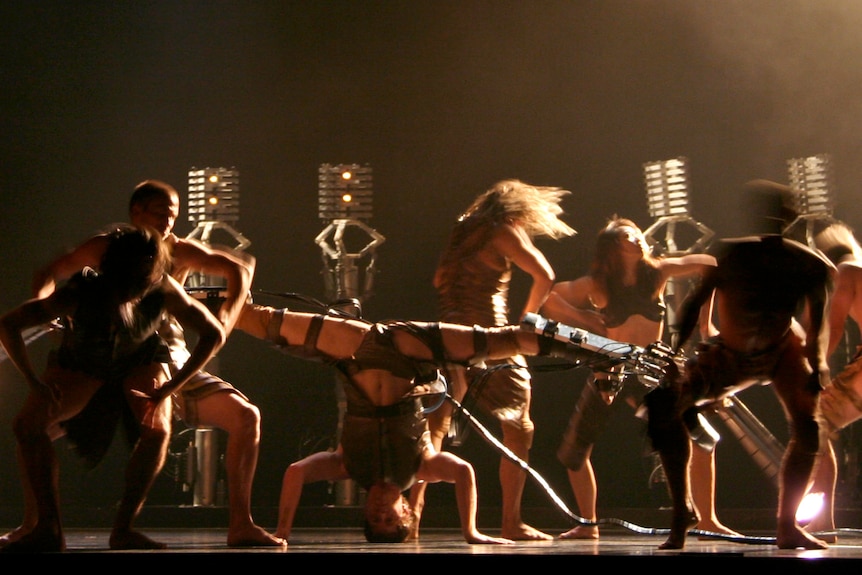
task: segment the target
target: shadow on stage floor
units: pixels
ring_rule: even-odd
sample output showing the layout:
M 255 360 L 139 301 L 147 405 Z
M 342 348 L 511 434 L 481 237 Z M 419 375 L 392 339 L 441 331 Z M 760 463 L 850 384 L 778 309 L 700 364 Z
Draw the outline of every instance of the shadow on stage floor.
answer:
M 67 553 L 42 554 L 65 565 L 80 561 L 91 568 L 101 562 L 138 567 L 146 564 L 181 565 L 193 560 L 196 567 L 225 566 L 225 561 L 253 558 L 254 568 L 277 563 L 291 567 L 290 555 L 312 555 L 350 561 L 349 566 L 366 567 L 419 555 L 422 563 L 413 564 L 424 569 L 439 561 L 448 568 L 458 568 L 452 560 L 513 566 L 512 561 L 528 561 L 531 567 L 544 558 L 577 557 L 578 565 L 591 564 L 613 567 L 632 564 L 639 567 L 732 568 L 744 559 L 746 568 L 771 568 L 783 573 L 811 573 L 829 569 L 862 567 L 862 532 L 849 528 L 838 529 L 838 543 L 823 551 L 781 550 L 775 548 L 772 529 L 754 528 L 758 513 L 737 516 L 724 512 L 724 520 L 747 535 L 742 541 L 690 536 L 683 551 L 662 551 L 657 548 L 665 538 L 666 515 L 632 510 L 617 510 L 617 515 L 626 517 L 622 524 L 604 524 L 599 541 L 556 540 L 539 542 L 518 542 L 513 545 L 470 545 L 464 542 L 459 530 L 452 527 L 424 527 L 419 541 L 401 544 L 367 544 L 360 530 L 360 508 L 301 508 L 288 548 L 233 549 L 226 546 L 226 509 L 157 509 L 147 508 L 139 521 L 139 529 L 168 545 L 168 550 L 123 552 L 108 550 L 109 525 L 113 515 L 107 511 L 88 517 L 73 514 L 66 520 Z M 557 517 L 542 523 L 540 513 L 534 524 L 556 536 L 564 530 Z M 255 514 L 261 524 L 271 529 L 276 518 L 262 509 Z M 452 520 L 454 510 L 448 510 L 450 516 L 429 516 L 429 526 Z M 498 534 L 497 523 L 488 523 L 486 518 L 479 521 L 485 533 Z M 409 569 L 408 564 L 401 562 L 401 569 Z M 81 524 L 101 525 L 97 528 Z
M 660 551 L 657 546 L 664 540 L 664 536 L 635 534 L 619 526 L 603 529 L 600 541 L 557 540 L 544 542 L 519 542 L 513 545 L 469 545 L 464 542 L 459 531 L 450 529 L 429 529 L 424 531 L 419 542 L 399 544 L 367 544 L 358 529 L 335 528 L 323 529 L 302 528 L 295 530 L 288 548 L 231 549 L 226 546 L 226 532 L 223 528 L 151 529 L 146 533 L 168 544 L 167 550 L 127 552 L 107 550 L 108 529 L 71 528 L 67 532 L 68 551 L 61 554 L 42 554 L 44 558 L 66 565 L 80 564 L 91 568 L 103 563 L 139 568 L 147 565 L 174 566 L 180 567 L 193 562 L 196 569 L 233 565 L 236 560 L 252 560 L 248 565 L 256 569 L 270 565 L 292 567 L 291 556 L 312 555 L 321 559 L 329 558 L 349 562 L 339 564 L 355 568 L 380 567 L 391 561 L 401 569 L 410 569 L 403 559 L 421 555 L 421 561 L 412 565 L 423 570 L 436 565 L 450 569 L 481 564 L 513 567 L 521 561 L 534 568 L 545 558 L 571 557 L 581 566 L 620 567 L 624 566 L 689 568 L 709 570 L 739 567 L 773 569 L 782 573 L 809 573 L 862 566 L 862 538 L 839 538 L 838 543 L 823 551 L 780 550 L 770 543 L 755 544 L 718 540 L 703 540 L 693 537 L 682 551 Z M 304 568 L 313 567 L 309 557 L 302 557 Z

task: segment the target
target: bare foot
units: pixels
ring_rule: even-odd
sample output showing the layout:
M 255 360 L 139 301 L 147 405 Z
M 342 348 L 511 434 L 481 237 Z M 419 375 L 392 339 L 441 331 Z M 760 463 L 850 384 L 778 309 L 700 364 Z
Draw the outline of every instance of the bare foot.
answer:
M 551 540 L 555 537 L 522 523 L 514 529 L 508 529 L 504 528 L 501 533 L 502 537 L 516 541 L 530 541 Z
M 719 522 L 707 521 L 703 520 L 695 525 L 694 529 L 701 531 L 732 537 L 737 537 L 741 538 L 745 536 L 725 526 Z M 705 535 L 700 535 L 699 539 L 703 540 L 706 539 L 710 539 L 710 537 Z
M 594 540 L 599 540 L 599 527 L 596 525 L 579 525 L 563 533 L 558 537 L 561 539 L 571 539 Z
M 0 549 L 0 553 L 31 553 L 54 552 L 62 552 L 66 550 L 65 540 L 59 529 L 37 528 L 27 533 L 23 533 L 13 541 L 8 542 Z
M 811 535 L 801 528 L 794 526 L 793 528 L 783 529 L 779 528 L 776 539 L 776 544 L 779 549 L 795 549 L 800 548 L 812 550 L 819 550 L 826 549 L 830 546 L 826 542 Z
M 156 550 L 168 548 L 166 544 L 154 540 L 140 532 L 132 530 L 119 530 L 115 529 L 111 534 L 109 540 L 110 549 L 115 550 Z
M 251 547 L 283 547 L 287 546 L 287 541 L 279 537 L 272 535 L 258 526 L 254 525 L 241 530 L 236 530 L 228 533 L 227 543 L 228 547 L 240 548 Z
M 685 541 L 688 530 L 698 522 L 698 518 L 696 514 L 690 511 L 685 511 L 683 514 L 677 515 L 672 519 L 670 534 L 667 540 L 659 546 L 659 549 L 681 549 L 685 546 Z
M 8 532 L 0 537 L 0 548 L 4 547 L 10 543 L 12 543 L 18 540 L 32 530 L 32 527 L 26 527 L 22 525 Z
M 834 522 L 826 521 L 819 521 L 816 519 L 804 527 L 805 531 L 815 536 L 825 542 L 830 544 L 834 544 L 838 542 L 838 538 Z M 2 544 L 2 540 L 0 540 L 0 544 Z
M 474 535 L 467 538 L 467 543 L 472 544 L 495 544 L 510 545 L 516 543 L 512 540 L 498 537 L 493 537 L 480 533 Z

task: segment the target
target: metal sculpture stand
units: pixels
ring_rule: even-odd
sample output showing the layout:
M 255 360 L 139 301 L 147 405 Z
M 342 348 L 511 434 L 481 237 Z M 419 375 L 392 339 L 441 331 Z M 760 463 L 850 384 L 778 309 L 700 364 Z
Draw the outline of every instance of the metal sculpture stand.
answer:
M 711 229 L 687 215 L 660 217 L 644 231 L 644 235 L 656 255 L 675 256 L 704 252 L 715 234 Z M 682 303 L 694 288 L 695 282 L 689 279 L 681 280 L 670 278 L 666 285 L 664 295 L 667 302 L 667 325 L 671 345 L 675 347 L 678 337 L 677 322 L 677 315 Z M 676 237 L 677 231 L 683 232 L 683 225 L 689 234 L 694 234 L 694 238 L 687 248 L 681 249 Z M 654 238 L 663 228 L 665 236 L 659 240 Z
M 192 506 L 197 507 L 220 507 L 226 505 L 226 492 L 224 474 L 222 469 L 224 458 L 225 442 L 221 439 L 224 432 L 217 428 L 201 426 L 192 429 L 193 437 L 186 449 L 179 457 L 185 458 L 185 468 L 183 490 L 193 492 Z M 190 273 L 184 287 L 191 296 L 203 303 L 214 314 L 225 300 L 227 284 L 225 278 L 209 276 L 202 273 Z M 251 245 L 250 241 L 228 223 L 220 221 L 201 221 L 185 238 L 197 240 L 207 245 L 213 245 L 213 232 L 220 229 L 234 239 L 236 243 L 234 247 L 214 245 L 220 249 L 237 252 L 244 250 Z M 206 366 L 207 372 L 218 374 L 218 359 L 216 355 Z

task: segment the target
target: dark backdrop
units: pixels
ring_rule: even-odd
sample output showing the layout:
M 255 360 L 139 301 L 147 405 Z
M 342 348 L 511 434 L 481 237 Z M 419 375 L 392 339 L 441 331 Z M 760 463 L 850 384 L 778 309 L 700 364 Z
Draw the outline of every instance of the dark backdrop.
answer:
M 12 2 L 0 5 L 0 229 L 2 234 L 0 308 L 8 309 L 28 297 L 32 270 L 107 223 L 124 220 L 130 190 L 144 178 L 160 178 L 184 191 L 189 167 L 234 166 L 241 174 L 241 218 L 238 225 L 258 260 L 257 288 L 323 297 L 321 252 L 313 241 L 324 225 L 317 217 L 317 169 L 320 163 L 368 163 L 374 168 L 374 226 L 387 240 L 377 251 L 379 272 L 364 313 L 371 318 L 434 318 L 433 268 L 452 222 L 473 197 L 501 178 L 513 178 L 572 190 L 564 202 L 567 220 L 581 234 L 559 242 L 538 241 L 563 280 L 585 272 L 595 231 L 615 212 L 649 226 L 641 164 L 684 155 L 691 161 L 691 215 L 724 237 L 745 231 L 746 211 L 738 192 L 742 182 L 760 177 L 787 182 L 786 159 L 828 153 L 834 158 L 836 217 L 858 226 L 862 112 L 859 100 L 862 6 L 850 0 L 672 0 L 285 1 Z M 263 412 L 263 444 L 254 495 L 255 506 L 275 506 L 284 467 L 330 441 L 335 427 L 334 377 L 327 369 L 286 356 L 238 332 L 220 355 L 219 372 L 249 395 Z M 623 408 L 595 452 L 601 507 L 650 506 L 665 502 L 661 489 L 649 488 L 641 429 Z M 534 413 L 537 429 L 532 462 L 568 502 L 573 498 L 553 451 L 585 376 L 572 371 L 536 374 Z M 719 452 L 719 507 L 772 506 L 774 489 L 728 435 Z M 0 368 L 0 506 L 19 506 L 10 422 L 24 395 L 24 383 L 7 361 Z M 119 491 L 124 452 L 118 448 L 100 469 L 86 474 L 73 459 L 63 459 L 65 503 L 109 505 Z M 497 455 L 474 435 L 462 449 L 477 464 L 483 506 L 498 503 Z M 743 397 L 780 437 L 786 430 L 769 388 L 747 391 Z M 516 311 L 523 300 L 525 278 L 517 275 L 512 298 Z M 524 504 L 551 505 L 531 483 Z M 160 484 L 152 501 L 170 501 L 175 494 Z M 324 501 L 326 489 L 311 489 L 306 502 Z M 176 231 L 183 236 L 192 230 L 183 213 Z M 33 346 L 37 359 L 47 340 Z

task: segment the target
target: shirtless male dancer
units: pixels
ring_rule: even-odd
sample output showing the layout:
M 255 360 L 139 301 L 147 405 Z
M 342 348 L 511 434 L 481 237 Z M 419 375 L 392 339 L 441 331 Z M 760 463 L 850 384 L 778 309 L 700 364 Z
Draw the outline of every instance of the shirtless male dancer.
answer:
M 678 347 L 684 346 L 697 324 L 701 306 L 714 296 L 719 334 L 699 344 L 679 375 L 669 374 L 664 383 L 644 396 L 648 411 L 648 433 L 665 469 L 673 506 L 670 534 L 661 549 L 683 549 L 688 530 L 699 521 L 698 511 L 692 504 L 688 469 L 692 442 L 684 419 L 692 411 L 753 385 L 769 383 L 780 401 L 790 424 L 790 435 L 778 479 L 779 486 L 776 543 L 780 549 L 825 549 L 829 544 L 805 531 L 796 519 L 796 512 L 808 489 L 821 447 L 827 439 L 818 408 L 821 392 L 831 381 L 827 359 L 828 329 L 827 316 L 834 265 L 819 251 L 781 236 L 779 229 L 771 233 L 722 241 L 717 252 L 717 265 L 708 270 L 681 317 Z M 759 216 L 759 230 L 781 220 L 776 216 L 785 205 L 786 186 L 760 180 L 745 185 L 750 197 L 750 215 Z M 805 322 L 798 321 L 796 313 L 806 309 Z

